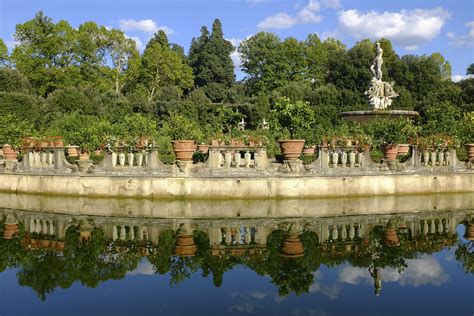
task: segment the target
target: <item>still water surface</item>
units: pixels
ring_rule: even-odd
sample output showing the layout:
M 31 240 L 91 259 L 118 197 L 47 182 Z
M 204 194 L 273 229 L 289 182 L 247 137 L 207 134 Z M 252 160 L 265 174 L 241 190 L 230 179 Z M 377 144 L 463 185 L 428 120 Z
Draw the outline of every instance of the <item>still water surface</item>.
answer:
M 97 215 L 71 215 L 66 210 L 61 214 L 42 208 L 36 211 L 26 206 L 22 209 L 0 208 L 1 227 L 0 252 L 0 315 L 171 315 L 472 315 L 474 311 L 474 224 L 474 210 L 461 208 L 440 210 L 426 209 L 415 212 L 391 213 L 338 215 L 324 216 L 315 211 L 313 216 L 282 216 L 270 215 L 243 218 L 216 214 L 203 217 L 165 216 L 158 218 L 116 216 L 120 211 Z

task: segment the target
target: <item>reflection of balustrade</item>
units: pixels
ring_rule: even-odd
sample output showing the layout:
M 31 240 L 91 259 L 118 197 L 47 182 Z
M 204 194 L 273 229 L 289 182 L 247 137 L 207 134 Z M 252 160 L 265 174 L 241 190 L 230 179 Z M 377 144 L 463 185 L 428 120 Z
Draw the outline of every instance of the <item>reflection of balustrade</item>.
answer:
M 333 242 L 340 241 L 351 241 L 357 238 L 362 238 L 363 234 L 362 229 L 360 224 L 356 223 L 351 223 L 349 224 L 337 224 L 328 226 L 328 240 Z
M 255 236 L 256 238 L 256 229 L 253 227 L 236 227 L 232 228 L 220 228 L 221 235 L 220 244 L 235 245 L 242 245 L 246 244 L 255 243 L 256 241 Z
M 118 225 L 114 225 L 112 228 L 112 238 L 114 241 L 118 240 L 123 241 L 127 240 L 138 241 L 148 240 L 148 231 L 146 227 L 136 226 Z
M 209 150 L 209 157 L 207 161 L 207 166 L 212 169 L 219 168 L 233 168 L 237 169 L 242 168 L 247 168 L 266 169 L 269 165 L 265 147 L 243 146 L 211 146 Z
M 418 226 L 419 234 L 424 236 L 428 235 L 439 234 L 446 234 L 451 231 L 450 230 L 449 224 L 450 225 L 449 219 L 441 218 L 434 218 L 432 219 L 424 219 L 420 220 Z
M 29 218 L 29 225 L 27 225 L 26 230 L 30 233 L 43 234 L 41 235 L 51 236 L 55 235 L 55 224 L 53 220 L 47 219 L 42 219 L 34 217 Z

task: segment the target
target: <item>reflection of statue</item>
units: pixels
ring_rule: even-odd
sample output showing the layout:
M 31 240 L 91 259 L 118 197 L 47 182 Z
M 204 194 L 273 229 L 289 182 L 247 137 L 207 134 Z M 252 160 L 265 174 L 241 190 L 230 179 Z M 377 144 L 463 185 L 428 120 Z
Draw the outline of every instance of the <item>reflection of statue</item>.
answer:
M 382 81 L 382 71 L 383 57 L 382 59 L 383 51 L 379 43 L 376 44 L 377 50 L 377 54 L 370 69 L 374 77 L 372 79 L 369 88 L 365 93 L 369 98 L 370 108 L 374 110 L 385 110 L 390 106 L 392 102 L 392 98 L 399 96 L 392 87 L 393 83 L 390 84 Z
M 382 80 L 382 68 L 383 60 L 382 56 L 383 54 L 383 50 L 380 46 L 380 43 L 377 42 L 376 44 L 376 48 L 377 54 L 374 60 L 372 65 L 371 65 L 370 69 L 374 76 L 374 78 L 380 81 Z
M 368 270 L 370 274 L 374 281 L 374 283 L 375 295 L 378 296 L 380 295 L 382 287 L 382 279 L 381 274 L 379 268 L 373 265 L 368 269 Z

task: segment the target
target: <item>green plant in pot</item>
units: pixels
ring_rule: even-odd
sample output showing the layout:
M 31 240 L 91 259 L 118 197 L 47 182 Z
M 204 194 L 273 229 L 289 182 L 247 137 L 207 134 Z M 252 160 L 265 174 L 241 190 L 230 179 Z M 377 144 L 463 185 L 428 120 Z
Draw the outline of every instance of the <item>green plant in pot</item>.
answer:
M 375 145 L 379 146 L 384 152 L 384 159 L 388 161 L 395 161 L 399 148 L 399 144 L 406 144 L 408 141 L 408 137 L 406 131 L 412 128 L 412 122 L 405 119 L 379 119 L 373 121 L 366 125 L 368 134 L 372 135 Z
M 293 103 L 289 98 L 283 97 L 277 99 L 271 111 L 271 118 L 270 125 L 274 131 L 284 131 L 279 138 L 280 147 L 284 160 L 294 160 L 299 159 L 303 149 L 305 141 L 303 137 L 311 130 L 315 122 L 314 112 L 311 108 L 308 102 L 298 101 Z
M 193 154 L 196 150 L 195 140 L 203 137 L 203 134 L 198 123 L 178 113 L 171 113 L 168 121 L 163 123 L 163 130 L 164 134 L 170 137 L 172 141 L 173 150 L 178 161 L 192 161 Z
M 459 127 L 459 137 L 466 150 L 468 159 L 470 161 L 474 161 L 474 113 L 472 112 L 470 113 L 465 113 Z

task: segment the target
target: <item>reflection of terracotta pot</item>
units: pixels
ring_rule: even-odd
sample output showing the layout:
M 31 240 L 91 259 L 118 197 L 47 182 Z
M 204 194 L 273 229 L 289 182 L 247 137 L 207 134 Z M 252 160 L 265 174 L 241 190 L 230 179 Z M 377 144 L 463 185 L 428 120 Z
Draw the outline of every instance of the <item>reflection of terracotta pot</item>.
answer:
M 4 239 L 12 239 L 13 236 L 19 231 L 18 224 L 5 224 L 4 227 L 4 231 L 3 233 Z
M 470 143 L 472 144 L 465 144 L 465 146 L 467 153 L 469 161 L 470 161 L 474 160 L 474 143 Z
M 280 140 L 279 143 L 280 147 L 283 157 L 284 160 L 295 160 L 299 159 L 302 152 L 304 146 L 305 140 Z
M 197 144 L 197 149 L 201 154 L 205 154 L 207 153 L 209 149 L 209 145 L 205 144 L 199 144 L 198 146 Z
M 399 241 L 396 229 L 391 227 L 387 227 L 385 230 L 384 241 L 387 246 L 397 246 L 399 245 Z
M 403 156 L 407 155 L 408 154 L 410 149 L 410 145 L 408 144 L 399 144 L 398 155 Z
M 177 238 L 174 250 L 173 255 L 178 256 L 195 256 L 196 252 L 196 246 L 192 235 L 179 235 Z
M 304 249 L 300 239 L 297 235 L 288 235 L 284 240 L 282 246 L 280 250 L 280 255 L 284 257 L 293 258 L 300 257 L 304 255 Z
M 175 154 L 176 158 L 176 160 L 185 161 L 191 161 L 194 153 L 196 149 L 196 145 L 195 145 L 193 140 L 175 140 L 173 141 L 172 142 L 173 150 Z
M 65 242 L 63 241 L 56 241 L 55 246 L 54 244 L 54 249 L 58 250 L 59 251 L 63 251 L 65 247 Z
M 397 156 L 399 148 L 399 145 L 393 145 L 389 144 L 389 145 L 384 146 L 383 150 L 384 152 L 384 159 L 388 161 L 392 161 L 396 160 L 396 156 Z
M 474 224 L 470 223 L 466 225 L 466 228 L 465 233 L 463 237 L 468 240 L 473 241 L 474 241 Z

